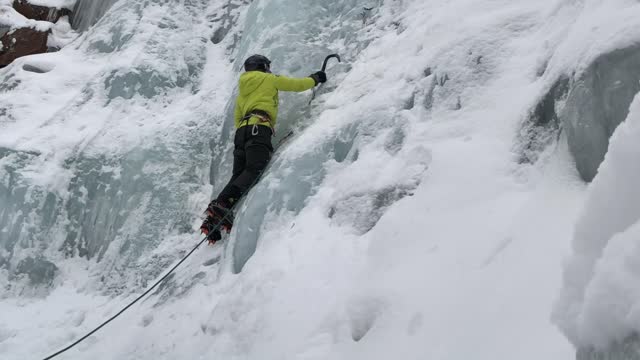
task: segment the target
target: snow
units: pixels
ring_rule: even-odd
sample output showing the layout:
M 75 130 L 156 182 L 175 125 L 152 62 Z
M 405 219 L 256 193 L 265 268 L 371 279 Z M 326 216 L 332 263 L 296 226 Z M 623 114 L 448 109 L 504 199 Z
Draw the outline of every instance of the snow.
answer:
M 556 55 L 552 61 L 551 66 L 563 67 L 565 71 L 570 69 L 579 74 L 583 71 L 600 55 L 636 44 L 640 35 L 640 7 L 637 2 L 629 0 L 617 0 L 613 1 L 599 0 L 589 0 L 584 2 L 580 15 L 570 26 L 565 38 L 556 51 Z
M 51 29 L 52 33 L 48 38 L 47 43 L 48 47 L 58 48 L 62 48 L 70 44 L 74 40 L 79 36 L 71 27 L 68 16 L 64 16 L 59 19 Z
M 64 8 L 72 10 L 77 1 L 78 0 L 25 0 L 29 3 L 33 5 L 59 9 Z
M 124 307 L 197 243 L 200 212 L 228 177 L 232 147 L 229 120 L 240 63 L 250 53 L 264 53 L 272 59 L 274 72 L 302 77 L 318 69 L 325 54 L 340 52 L 344 63 L 329 65 L 328 78 L 309 107 L 309 94 L 282 94 L 278 134 L 295 134 L 278 149 L 267 172 L 239 208 L 234 229 L 222 244 L 197 250 L 158 290 L 64 356 L 70 359 L 154 359 L 159 358 L 284 359 L 566 359 L 574 356 L 574 346 L 623 337 L 636 320 L 633 255 L 639 214 L 634 194 L 637 127 L 632 120 L 618 129 L 601 172 L 589 189 L 579 180 L 564 137 L 544 151 L 535 164 L 518 164 L 518 132 L 530 111 L 560 75 L 581 69 L 592 57 L 637 39 L 634 1 L 615 0 L 619 8 L 601 1 L 453 0 L 373 1 L 371 13 L 363 20 L 359 1 L 322 2 L 291 0 L 176 2 L 116 2 L 102 20 L 58 52 L 20 58 L 0 73 L 0 170 L 1 220 L 0 284 L 4 290 L 0 304 L 0 351 L 6 359 L 44 357 L 75 340 Z M 29 283 L 29 274 L 13 272 L 26 257 L 46 259 L 57 266 L 57 275 L 37 287 Z M 69 38 L 66 18 L 52 29 L 57 42 Z M 549 321 L 554 299 L 564 285 L 554 316 L 571 341 Z M 609 291 L 617 292 L 614 322 L 608 323 Z M 571 251 L 572 236 L 574 255 L 561 283 L 563 257 Z M 213 45 L 210 36 L 227 25 L 225 38 Z M 582 36 L 590 24 L 597 24 L 599 30 Z M 23 71 L 25 64 L 41 69 L 43 73 Z M 628 119 L 637 119 L 640 99 Z
M 572 255 L 565 269 L 562 295 L 555 309 L 556 322 L 567 332 L 573 343 L 579 346 L 594 346 L 601 349 L 605 348 L 615 341 L 625 340 L 633 331 L 639 331 L 637 307 L 640 296 L 640 289 L 637 285 L 640 273 L 637 261 L 640 249 L 638 245 L 640 225 L 640 193 L 637 188 L 640 175 L 640 166 L 637 161 L 640 151 L 637 140 L 640 135 L 640 97 L 636 96 L 626 121 L 618 127 L 611 139 L 609 150 L 587 195 L 587 200 L 575 230 Z
M 25 28 L 27 27 L 36 29 L 38 31 L 45 32 L 51 29 L 53 25 L 52 23 L 45 21 L 41 21 L 29 19 L 20 14 L 11 7 L 9 6 L 3 6 L 0 2 L 0 25 L 6 26 L 13 30 L 20 28 Z

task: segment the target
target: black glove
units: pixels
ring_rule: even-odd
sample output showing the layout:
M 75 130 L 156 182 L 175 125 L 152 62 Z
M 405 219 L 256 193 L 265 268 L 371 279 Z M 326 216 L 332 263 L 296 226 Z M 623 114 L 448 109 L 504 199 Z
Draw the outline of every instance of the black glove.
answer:
M 319 71 L 315 73 L 310 75 L 309 77 L 310 77 L 315 81 L 315 85 L 317 85 L 320 83 L 324 83 L 327 81 L 327 77 L 325 72 L 323 71 Z

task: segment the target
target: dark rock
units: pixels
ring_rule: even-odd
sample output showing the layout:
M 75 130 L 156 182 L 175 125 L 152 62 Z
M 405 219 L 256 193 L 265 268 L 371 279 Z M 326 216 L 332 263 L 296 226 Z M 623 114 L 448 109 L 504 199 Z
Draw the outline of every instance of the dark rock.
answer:
M 60 17 L 70 15 L 71 11 L 68 9 L 59 9 L 42 6 L 34 5 L 30 3 L 26 0 L 14 0 L 13 4 L 13 8 L 19 13 L 29 19 L 52 22 L 54 23 L 58 21 Z
M 43 53 L 47 51 L 47 46 L 48 32 L 43 32 L 30 28 L 21 28 L 5 33 L 0 39 L 1 44 L 2 42 L 2 48 L 0 51 L 0 67 L 3 67 L 9 64 L 17 58 L 28 55 Z

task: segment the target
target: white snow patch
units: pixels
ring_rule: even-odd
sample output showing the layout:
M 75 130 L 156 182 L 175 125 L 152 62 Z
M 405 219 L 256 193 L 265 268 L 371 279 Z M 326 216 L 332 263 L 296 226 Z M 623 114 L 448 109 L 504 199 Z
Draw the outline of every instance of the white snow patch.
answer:
M 68 16 L 63 16 L 58 20 L 52 28 L 52 32 L 48 39 L 47 46 L 57 48 L 62 48 L 70 43 L 78 37 L 78 33 L 74 31 L 71 27 Z
M 33 5 L 42 6 L 51 8 L 55 8 L 59 9 L 64 8 L 72 10 L 77 0 L 25 0 L 29 3 Z

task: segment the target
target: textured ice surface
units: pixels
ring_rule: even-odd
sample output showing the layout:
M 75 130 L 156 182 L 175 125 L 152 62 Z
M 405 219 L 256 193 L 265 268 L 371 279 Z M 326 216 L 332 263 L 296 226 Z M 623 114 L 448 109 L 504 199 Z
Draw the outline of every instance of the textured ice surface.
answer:
M 91 30 L 62 52 L 24 59 L 4 71 L 0 94 L 2 135 L 0 141 L 0 246 L 0 264 L 8 272 L 2 275 L 15 280 L 7 283 L 11 290 L 2 295 L 15 294 L 31 286 L 53 285 L 56 271 L 29 273 L 26 268 L 78 257 L 90 261 L 99 280 L 92 285 L 119 292 L 134 284 L 144 285 L 147 279 L 154 278 L 175 255 L 164 255 L 141 264 L 138 259 L 159 244 L 166 235 L 191 233 L 194 218 L 192 196 L 203 189 L 203 167 L 209 160 L 208 141 L 216 125 L 217 102 L 205 99 L 224 92 L 225 88 L 215 83 L 224 76 L 224 70 L 203 79 L 204 68 L 209 51 L 206 18 L 210 11 L 217 11 L 207 3 L 189 3 L 131 1 L 118 3 Z M 50 71 L 40 73 L 23 70 L 32 63 Z M 64 86 L 65 91 L 56 91 L 57 86 Z
M 559 131 L 565 132 L 569 143 L 571 153 L 575 160 L 577 169 L 583 179 L 588 182 L 594 178 L 607 150 L 608 140 L 618 124 L 624 120 L 631 101 L 640 88 L 638 73 L 639 68 L 637 39 L 640 35 L 636 25 L 638 8 L 634 2 L 619 1 L 615 5 L 605 1 L 593 0 L 586 2 L 575 22 L 566 27 L 548 27 L 550 38 L 560 42 L 556 45 L 547 46 L 544 53 L 539 54 L 540 67 L 536 75 L 548 81 L 545 94 L 539 97 L 521 131 L 522 143 L 519 149 L 522 162 L 536 161 L 545 150 L 559 138 Z M 563 14 L 577 10 L 574 4 L 566 3 L 552 10 L 549 24 L 561 21 Z
M 72 15 L 72 21 L 71 21 L 73 28 L 79 31 L 84 31 L 97 22 L 117 0 L 77 0 L 73 6 Z M 128 1 L 126 2 L 132 3 L 132 1 Z
M 248 8 L 242 40 L 237 45 L 235 67 L 239 68 L 246 57 L 254 53 L 264 54 L 272 60 L 272 72 L 289 76 L 305 76 L 320 69 L 325 56 L 341 48 L 341 55 L 348 63 L 370 42 L 361 22 L 357 20 L 358 1 L 348 1 L 324 3 L 308 1 L 297 1 L 276 0 L 257 2 Z M 265 176 L 250 198 L 250 205 L 237 220 L 244 225 L 237 230 L 237 241 L 233 247 L 233 269 L 238 273 L 253 253 L 261 233 L 260 229 L 269 210 L 283 208 L 295 215 L 304 205 L 306 199 L 316 191 L 325 174 L 324 165 L 330 155 L 333 140 L 327 137 L 325 144 L 318 144 L 308 152 L 295 159 L 275 160 Z M 282 92 L 280 96 L 280 112 L 278 120 L 278 135 L 274 139 L 275 146 L 285 134 L 308 123 L 311 116 L 310 94 L 294 94 Z M 226 182 L 229 172 L 221 163 L 229 164 L 228 150 L 225 157 L 215 157 L 211 167 L 216 190 Z M 342 136 L 352 142 L 356 140 L 357 130 L 350 125 L 351 132 Z M 233 130 L 227 123 L 222 131 L 222 139 L 228 139 Z M 226 116 L 231 119 L 234 101 L 233 96 L 227 106 Z M 332 76 L 338 76 L 344 67 L 332 64 Z M 329 91 L 335 82 L 329 82 L 321 92 Z M 218 146 L 213 153 L 222 153 L 223 148 Z M 275 185 L 270 185 L 273 179 L 279 179 Z
M 555 319 L 580 351 L 580 359 L 639 359 L 637 351 L 638 342 L 635 336 L 640 330 L 637 324 L 639 317 L 637 309 L 640 299 L 640 265 L 638 261 L 640 250 L 640 191 L 637 186 L 640 176 L 640 165 L 636 160 L 640 154 L 637 138 L 640 134 L 640 97 L 636 96 L 626 120 L 616 130 L 611 139 L 611 145 L 598 174 L 593 181 L 582 215 L 576 226 L 573 242 L 573 253 L 564 272 L 564 286 L 554 314 Z
M 577 351 L 576 360 L 631 360 L 640 359 L 640 338 L 636 335 L 632 335 L 622 341 L 615 342 L 605 349 L 597 349 L 590 347 L 582 348 Z
M 617 50 L 597 58 L 593 64 L 589 66 L 581 77 L 573 83 L 560 117 L 566 130 L 571 152 L 575 159 L 577 168 L 583 178 L 587 181 L 591 181 L 597 173 L 598 167 L 604 158 L 608 148 L 609 140 L 615 129 L 627 117 L 629 105 L 640 89 L 640 47 L 634 46 L 628 48 Z
M 276 142 L 294 129 L 294 135 L 281 145 L 263 179 L 241 204 L 233 232 L 220 244 L 199 249 L 153 294 L 67 355 L 72 359 L 216 357 L 224 359 L 388 359 L 396 357 L 446 359 L 567 359 L 575 355 L 570 343 L 548 320 L 552 302 L 560 283 L 561 264 L 583 197 L 583 188 L 570 157 L 566 139 L 551 129 L 554 146 L 531 147 L 535 157 L 524 163 L 513 149 L 526 147 L 518 135 L 522 123 L 563 75 L 582 74 L 600 56 L 629 46 L 637 37 L 636 2 L 618 0 L 573 2 L 510 0 L 315 1 L 303 0 L 209 1 L 120 1 L 98 23 L 62 52 L 30 58 L 52 70 L 42 74 L 22 70 L 25 59 L 0 72 L 8 92 L 0 92 L 0 109 L 5 112 L 0 133 L 0 146 L 7 150 L 1 179 L 15 207 L 6 212 L 13 220 L 2 225 L 18 235 L 10 250 L 1 249 L 0 285 L 9 290 L 0 304 L 0 352 L 11 360 L 43 355 L 64 346 L 116 312 L 196 243 L 200 212 L 226 182 L 230 171 L 233 94 L 243 58 L 255 52 L 271 56 L 275 73 L 304 77 L 319 68 L 327 53 L 340 52 L 345 63 L 329 65 L 329 77 L 309 107 L 310 94 L 283 94 Z M 552 123 L 559 109 L 546 104 L 537 112 L 541 124 Z

